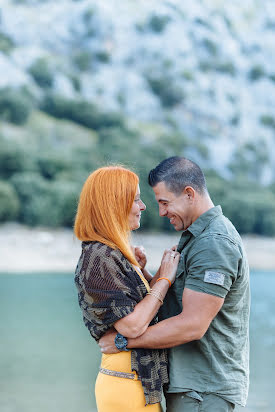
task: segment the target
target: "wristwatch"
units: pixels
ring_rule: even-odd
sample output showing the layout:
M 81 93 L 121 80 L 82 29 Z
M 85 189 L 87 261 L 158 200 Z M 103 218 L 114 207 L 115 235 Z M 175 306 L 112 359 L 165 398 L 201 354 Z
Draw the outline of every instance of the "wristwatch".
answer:
M 127 338 L 122 335 L 123 334 L 117 333 L 116 337 L 115 335 L 115 340 L 114 340 L 116 348 L 120 350 L 121 351 L 129 351 L 129 349 L 127 349 L 128 342 Z

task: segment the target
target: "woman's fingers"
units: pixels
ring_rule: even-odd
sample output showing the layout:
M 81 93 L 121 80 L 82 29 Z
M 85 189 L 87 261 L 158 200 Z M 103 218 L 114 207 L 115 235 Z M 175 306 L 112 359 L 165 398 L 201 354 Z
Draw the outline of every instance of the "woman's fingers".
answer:
M 170 250 L 166 250 L 164 255 L 163 258 L 160 269 L 160 276 L 164 276 L 169 278 L 172 282 L 174 282 L 176 275 L 178 263 L 180 258 L 180 254 L 176 251 L 169 249 Z
M 147 258 L 145 250 L 143 246 L 135 246 L 134 248 L 134 252 L 136 259 L 142 268 L 144 268 L 145 267 L 147 262 Z

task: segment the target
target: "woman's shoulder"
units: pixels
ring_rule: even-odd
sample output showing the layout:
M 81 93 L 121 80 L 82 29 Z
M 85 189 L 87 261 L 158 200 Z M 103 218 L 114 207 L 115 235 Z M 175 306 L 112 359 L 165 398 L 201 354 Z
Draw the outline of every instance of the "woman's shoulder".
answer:
M 103 259 L 103 260 L 114 259 L 118 259 L 121 261 L 125 260 L 124 256 L 119 249 L 115 249 L 101 242 L 97 241 L 84 241 L 86 242 L 82 242 L 82 248 L 84 253 L 91 256 L 95 257 L 97 256 Z
M 89 241 L 87 242 L 82 242 L 82 247 L 81 270 L 86 270 L 91 271 L 91 268 L 95 269 L 102 268 L 103 272 L 114 273 L 122 273 L 127 274 L 134 271 L 133 267 L 119 249 L 115 249 L 103 243 L 96 241 Z

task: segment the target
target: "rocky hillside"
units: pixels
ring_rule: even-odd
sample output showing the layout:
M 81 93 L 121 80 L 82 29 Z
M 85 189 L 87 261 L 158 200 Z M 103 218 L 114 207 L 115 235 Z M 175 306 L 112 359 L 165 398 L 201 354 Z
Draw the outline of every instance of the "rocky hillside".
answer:
M 275 68 L 274 64 L 275 42 L 275 9 L 272 0 L 253 0 L 224 2 L 217 0 L 196 0 L 190 3 L 174 0 L 161 2 L 154 0 L 97 1 L 89 0 L 1 0 L 0 43 L 0 87 L 24 87 L 38 99 L 50 91 L 72 99 L 84 98 L 95 103 L 105 110 L 122 111 L 131 122 L 152 122 L 180 130 L 193 142 L 201 143 L 206 150 L 194 150 L 191 143 L 187 154 L 214 166 L 218 170 L 228 175 L 240 162 L 249 165 L 258 163 L 254 171 L 256 178 L 266 183 L 274 179 L 275 171 Z
M 168 1 L 144 0 L 106 1 L 84 0 L 0 0 L 0 222 L 14 220 L 31 226 L 72 227 L 78 197 L 84 180 L 91 171 L 106 163 L 122 163 L 139 173 L 143 200 L 149 206 L 143 218 L 142 227 L 148 230 L 169 230 L 170 226 L 165 219 L 159 219 L 152 192 L 146 183 L 149 170 L 164 158 L 175 154 L 184 155 L 198 162 L 203 168 L 214 203 L 222 205 L 224 212 L 233 222 L 241 233 L 275 235 L 275 70 L 274 66 L 275 42 L 275 9 L 272 0 L 250 0 L 225 2 L 220 0 Z

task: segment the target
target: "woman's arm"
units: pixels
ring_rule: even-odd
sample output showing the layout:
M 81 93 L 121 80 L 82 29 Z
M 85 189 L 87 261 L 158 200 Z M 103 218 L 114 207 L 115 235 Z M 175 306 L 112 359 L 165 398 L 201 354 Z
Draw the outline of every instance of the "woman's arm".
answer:
M 160 268 L 158 272 L 158 278 L 162 276 L 168 278 L 170 282 L 166 279 L 162 279 L 152 285 L 150 294 L 147 294 L 143 300 L 136 305 L 133 312 L 115 322 L 114 326 L 117 331 L 126 337 L 133 338 L 140 336 L 146 331 L 151 321 L 158 311 L 167 292 L 170 284 L 174 282 L 180 255 L 179 253 L 169 250 L 171 251 L 165 251 Z

